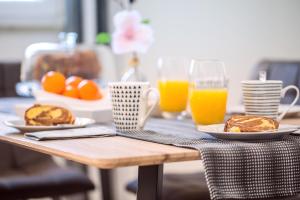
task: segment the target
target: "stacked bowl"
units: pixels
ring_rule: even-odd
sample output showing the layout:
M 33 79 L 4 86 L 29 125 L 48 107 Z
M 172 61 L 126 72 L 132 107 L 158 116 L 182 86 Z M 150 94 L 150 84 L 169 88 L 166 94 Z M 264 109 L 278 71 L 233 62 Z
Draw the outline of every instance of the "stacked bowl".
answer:
M 276 119 L 278 115 L 278 110 L 280 102 L 282 87 L 282 81 L 272 80 L 263 81 L 257 80 L 249 80 L 245 81 L 242 81 L 243 98 L 243 102 L 245 107 L 246 114 L 249 115 L 256 115 L 270 117 Z

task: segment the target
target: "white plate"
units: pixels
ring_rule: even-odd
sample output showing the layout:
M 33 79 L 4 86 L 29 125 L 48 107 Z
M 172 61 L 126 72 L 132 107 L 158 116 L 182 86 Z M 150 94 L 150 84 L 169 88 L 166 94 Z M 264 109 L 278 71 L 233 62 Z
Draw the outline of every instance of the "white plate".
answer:
M 65 129 L 78 128 L 82 128 L 95 123 L 95 120 L 88 118 L 76 118 L 74 124 L 63 124 L 52 126 L 38 126 L 26 125 L 24 120 L 23 119 L 9 120 L 4 122 L 4 124 L 10 127 L 16 128 L 22 131 L 37 131 L 54 130 Z
M 214 124 L 216 125 L 200 126 L 197 127 L 198 131 L 206 133 L 212 136 L 220 139 L 239 140 L 260 140 L 277 139 L 282 138 L 282 137 L 298 130 L 298 126 L 290 125 L 280 125 L 278 130 L 274 131 L 258 132 L 245 132 L 241 133 L 231 132 L 224 132 L 224 124 Z

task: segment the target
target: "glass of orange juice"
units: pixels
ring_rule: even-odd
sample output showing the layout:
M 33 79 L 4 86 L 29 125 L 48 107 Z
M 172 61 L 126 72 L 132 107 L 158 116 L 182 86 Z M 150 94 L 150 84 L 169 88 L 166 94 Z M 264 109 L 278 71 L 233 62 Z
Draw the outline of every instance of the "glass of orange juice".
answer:
M 176 118 L 181 119 L 185 114 L 188 98 L 188 90 L 189 86 L 188 79 L 189 59 L 182 57 L 161 57 L 158 61 L 158 70 L 159 76 L 158 83 L 158 87 L 160 94 L 160 101 L 159 105 L 162 112 L 163 117 L 168 118 Z
M 191 110 L 192 118 L 196 125 L 205 125 L 221 123 L 223 122 L 226 113 L 227 95 L 228 94 L 227 87 L 228 81 L 225 70 L 225 66 L 223 62 L 215 60 L 198 60 L 192 59 L 189 74 L 190 85 L 189 88 L 189 105 Z

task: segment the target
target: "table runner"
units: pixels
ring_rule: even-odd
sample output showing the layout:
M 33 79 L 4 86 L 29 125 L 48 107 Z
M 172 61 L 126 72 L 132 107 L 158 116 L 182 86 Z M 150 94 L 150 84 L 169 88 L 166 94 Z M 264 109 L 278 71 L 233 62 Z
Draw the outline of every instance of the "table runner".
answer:
M 123 136 L 154 142 L 196 149 L 200 151 L 203 160 L 206 178 L 212 200 L 225 199 L 257 199 L 277 197 L 293 196 L 300 191 L 300 136 L 285 136 L 282 140 L 259 142 L 246 142 L 218 140 L 195 130 L 194 126 L 191 122 L 166 120 L 156 119 L 152 119 L 147 125 L 143 131 L 128 133 L 118 133 Z

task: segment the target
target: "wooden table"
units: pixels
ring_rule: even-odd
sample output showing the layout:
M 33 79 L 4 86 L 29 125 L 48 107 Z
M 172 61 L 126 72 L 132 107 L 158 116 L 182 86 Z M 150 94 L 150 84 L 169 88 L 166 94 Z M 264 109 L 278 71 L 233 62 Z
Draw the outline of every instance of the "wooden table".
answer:
M 139 166 L 138 177 L 138 189 L 137 200 L 148 200 L 161 199 L 163 167 L 163 163 L 195 160 L 200 159 L 200 155 L 198 151 L 189 149 L 159 144 L 122 137 L 117 136 L 115 137 L 93 138 L 45 141 L 37 141 L 26 139 L 20 134 L 0 134 L 0 140 L 9 143 L 50 155 L 62 157 L 66 159 L 75 161 L 80 163 L 97 167 L 101 169 L 110 169 L 128 166 Z M 298 119 L 291 119 L 283 120 L 283 123 L 295 124 L 300 125 L 300 118 Z
M 12 116 L 13 117 L 15 117 L 15 105 L 18 104 L 31 104 L 35 102 L 34 98 L 18 97 L 1 97 L 0 100 L 0 121 L 1 121 L 4 115 L 3 114 L 5 113 Z M 112 174 L 112 170 L 99 169 L 99 173 L 101 174 L 100 177 L 102 193 L 102 199 L 105 200 L 113 200 L 112 191 L 111 193 L 112 187 L 111 189 L 112 182 L 111 178 Z M 85 174 L 87 173 L 87 169 L 86 165 L 82 165 L 78 163 L 74 165 L 80 168 Z M 67 162 L 67 165 L 72 165 L 73 167 L 74 163 L 72 162 Z
M 0 140 L 43 153 L 64 158 L 88 165 L 103 169 L 109 169 L 128 166 L 135 166 L 156 165 L 165 163 L 200 159 L 199 152 L 194 150 L 159 144 L 138 140 L 117 136 L 112 137 L 96 138 L 71 139 L 65 140 L 36 141 L 28 139 L 19 134 L 8 134 L 6 135 L 0 135 Z
M 126 166 L 139 166 L 139 182 L 138 199 L 159 199 L 161 187 L 161 181 L 163 170 L 163 163 L 168 162 L 174 162 L 199 159 L 199 153 L 194 150 L 187 149 L 153 143 L 120 137 L 94 138 L 46 141 L 40 142 L 26 139 L 20 134 L 9 134 L 3 135 L 0 126 L 0 140 L 6 142 L 46 154 L 60 157 L 80 163 L 97 167 L 100 169 L 102 185 L 103 199 L 112 199 L 110 192 L 110 169 Z M 3 111 L 8 113 L 13 114 L 13 107 L 15 103 L 24 101 L 24 98 L 0 98 L 0 104 Z M 8 119 L 10 115 L 5 115 L 0 113 L 0 119 Z M 11 115 L 12 119 L 16 117 Z M 32 99 L 28 99 L 28 101 L 32 101 Z
M 138 189 L 137 200 L 148 200 L 161 199 L 162 178 L 163 172 L 163 163 L 193 160 L 201 159 L 198 151 L 189 149 L 159 144 L 117 136 L 113 137 L 75 139 L 43 141 L 36 141 L 24 138 L 22 134 L 14 133 L 4 134 L 0 132 L 0 140 L 15 145 L 50 155 L 57 156 L 70 160 L 102 169 L 111 169 L 128 166 L 139 166 L 138 177 Z

